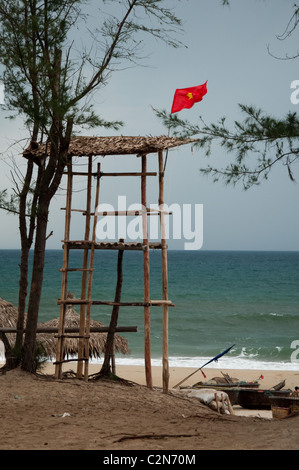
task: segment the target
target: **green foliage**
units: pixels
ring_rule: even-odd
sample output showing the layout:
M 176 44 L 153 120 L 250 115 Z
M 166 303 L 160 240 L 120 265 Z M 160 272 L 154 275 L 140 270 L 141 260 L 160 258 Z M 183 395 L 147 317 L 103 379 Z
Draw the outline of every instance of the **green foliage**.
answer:
M 45 349 L 42 343 L 37 341 L 35 345 L 35 370 L 37 371 L 42 369 L 45 365 L 48 359 L 48 355 L 46 354 Z
M 103 37 L 113 39 L 118 38 L 118 43 L 116 49 L 116 57 L 128 60 L 134 60 L 134 57 L 139 55 L 140 48 L 143 44 L 142 35 L 145 34 L 153 37 L 172 47 L 179 47 L 183 45 L 177 38 L 177 34 L 181 31 L 181 20 L 174 14 L 173 9 L 165 6 L 165 0 L 134 0 L 125 2 L 118 2 L 127 8 L 129 14 L 121 30 L 119 20 L 112 16 L 104 21 L 101 31 Z M 113 11 L 115 11 L 115 1 L 111 0 L 103 0 L 103 3 L 113 5 Z
M 36 340 L 35 347 L 34 360 L 34 364 L 32 370 L 33 372 L 39 371 L 44 367 L 49 358 L 42 343 L 37 341 Z M 14 358 L 15 358 L 15 364 L 20 364 L 21 362 L 22 356 L 22 352 L 20 348 L 15 345 L 11 350 L 10 352 L 10 356 Z
M 118 129 L 124 124 L 118 120 L 109 122 L 99 117 L 94 111 L 91 96 L 95 90 L 106 85 L 112 73 L 127 63 L 135 63 L 139 61 L 146 36 L 150 36 L 176 48 L 183 44 L 175 38 L 181 30 L 181 22 L 176 16 L 171 8 L 165 6 L 165 0 L 122 0 L 117 2 L 105 0 L 98 3 L 105 5 L 105 13 L 93 9 L 93 14 L 99 16 L 96 31 L 90 32 L 88 25 L 88 17 L 84 12 L 84 6 L 89 7 L 89 0 L 51 0 L 43 2 L 36 0 L 0 0 L 0 64 L 4 67 L 3 80 L 5 84 L 6 107 L 15 115 L 22 115 L 29 129 L 36 128 L 49 136 L 49 129 L 53 124 L 53 120 L 62 123 L 71 121 L 76 128 L 89 127 L 104 127 Z M 86 39 L 88 46 L 80 44 L 77 31 L 79 27 L 83 34 L 87 31 Z M 108 7 L 110 3 L 111 12 Z
M 17 199 L 15 195 L 8 195 L 7 189 L 5 189 L 0 191 L 0 209 L 2 209 L 9 213 L 18 213 L 18 208 Z
M 0 209 L 3 210 L 9 214 L 13 214 L 20 215 L 20 204 L 21 190 L 16 183 L 16 185 L 12 194 L 8 194 L 8 189 L 0 190 Z M 26 202 L 24 216 L 29 217 L 33 216 L 37 213 L 37 209 L 33 202 L 35 190 L 33 181 L 33 186 L 28 188 L 28 193 L 29 195 Z
M 267 179 L 271 168 L 279 161 L 286 166 L 290 179 L 294 181 L 292 166 L 299 158 L 299 119 L 296 113 L 287 113 L 284 119 L 276 119 L 251 106 L 239 105 L 242 113 L 246 117 L 241 121 L 235 121 L 232 130 L 226 124 L 226 118 L 221 118 L 218 122 L 207 125 L 200 117 L 201 125 L 195 125 L 186 120 L 179 119 L 176 115 L 170 115 L 165 111 L 154 110 L 157 116 L 174 136 L 185 138 L 190 137 L 198 137 L 198 142 L 193 146 L 205 150 L 206 157 L 212 154 L 212 144 L 218 145 L 228 153 L 234 153 L 235 161 L 222 169 L 214 168 L 209 166 L 200 170 L 205 174 L 212 175 L 215 182 L 221 179 L 227 184 L 235 184 L 242 181 L 245 190 L 260 183 L 261 178 Z
M 241 121 L 235 121 L 232 127 L 227 126 L 227 118 L 223 117 L 215 123 L 206 124 L 200 116 L 200 126 L 178 118 L 177 114 L 169 114 L 164 110 L 154 110 L 157 116 L 172 135 L 184 138 L 197 136 L 198 142 L 193 146 L 204 150 L 207 157 L 213 153 L 213 145 L 220 146 L 228 154 L 234 154 L 234 162 L 221 169 L 209 166 L 200 170 L 205 174 L 212 176 L 215 182 L 221 180 L 228 184 L 236 184 L 241 181 L 245 190 L 260 183 L 262 178 L 267 179 L 273 166 L 279 162 L 286 167 L 290 180 L 295 181 L 292 168 L 299 158 L 299 119 L 297 114 L 289 112 L 283 119 L 275 118 L 252 106 L 247 106 L 240 104 L 240 109 L 245 118 Z M 280 40 L 285 40 L 293 34 L 299 23 L 299 7 L 295 4 L 293 8 L 293 13 L 290 18 L 283 33 L 276 37 Z M 298 52 L 290 57 L 286 55 L 285 59 L 294 59 L 299 57 Z M 221 5 L 230 5 L 229 0 L 223 0 Z
M 15 113 L 23 116 L 28 126 L 34 122 L 42 129 L 46 129 L 51 121 L 51 111 L 55 105 L 55 112 L 63 115 L 65 111 L 65 99 L 58 100 L 54 93 L 55 73 L 58 52 L 66 42 L 67 35 L 78 13 L 78 7 L 81 1 L 72 1 L 62 6 L 60 2 L 52 0 L 43 4 L 34 0 L 14 1 L 0 0 L 0 61 L 4 68 L 3 80 L 5 84 L 7 108 Z M 61 88 L 61 96 L 67 97 L 67 88 L 66 83 L 62 78 L 60 82 Z M 64 71 L 62 66 L 62 76 Z

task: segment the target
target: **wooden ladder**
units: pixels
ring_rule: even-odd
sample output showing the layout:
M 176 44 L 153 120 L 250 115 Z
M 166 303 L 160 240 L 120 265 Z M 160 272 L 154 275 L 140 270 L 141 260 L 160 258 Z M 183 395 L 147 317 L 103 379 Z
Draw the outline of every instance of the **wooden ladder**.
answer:
M 98 164 L 97 174 L 92 173 L 92 157 L 89 157 L 88 164 L 88 173 L 83 173 L 73 172 L 71 162 L 68 166 L 67 193 L 65 213 L 65 229 L 63 251 L 63 257 L 61 297 L 58 302 L 60 305 L 60 318 L 58 332 L 58 337 L 55 374 L 56 378 L 61 378 L 62 372 L 62 364 L 67 361 L 64 358 L 64 341 L 66 337 L 78 338 L 79 342 L 78 347 L 78 358 L 77 377 L 82 379 L 83 367 L 83 362 L 85 366 L 84 376 L 87 381 L 88 377 L 89 351 L 90 324 L 91 302 L 92 283 L 94 267 L 94 248 L 96 232 L 97 215 L 96 210 L 99 200 L 100 178 L 100 164 Z M 83 252 L 83 263 L 82 268 L 69 268 L 69 252 L 71 248 L 70 234 L 71 218 L 71 212 L 77 210 L 72 208 L 73 177 L 77 175 L 87 176 L 87 191 L 85 216 L 85 242 L 91 242 L 89 246 L 84 247 Z M 74 299 L 68 299 L 68 273 L 82 271 L 81 290 L 81 297 L 87 301 L 80 303 L 80 317 L 79 334 L 66 335 L 65 330 L 65 318 L 67 305 L 75 303 Z M 92 177 L 96 176 L 96 189 L 94 213 L 91 213 Z M 91 238 L 90 237 L 92 214 L 93 216 L 93 224 Z
M 63 260 L 61 297 L 58 301 L 60 308 L 60 316 L 56 365 L 56 377 L 61 377 L 63 358 L 63 345 L 65 336 L 64 326 L 67 304 L 80 305 L 80 322 L 78 359 L 77 377 L 82 379 L 83 369 L 85 363 L 84 378 L 88 379 L 89 338 L 90 332 L 90 314 L 92 305 L 102 305 L 135 306 L 144 308 L 144 348 L 146 383 L 148 387 L 152 388 L 151 356 L 150 341 L 150 308 L 154 306 L 163 306 L 163 357 L 162 361 L 163 377 L 163 391 L 167 394 L 169 379 L 168 352 L 168 308 L 174 304 L 168 299 L 167 248 L 166 239 L 164 201 L 164 174 L 163 151 L 158 151 L 159 179 L 159 210 L 155 211 L 148 209 L 138 212 L 142 216 L 143 242 L 96 242 L 96 231 L 97 217 L 109 215 L 120 216 L 137 215 L 135 211 L 131 215 L 130 211 L 97 212 L 99 200 L 100 182 L 101 177 L 130 176 L 141 177 L 141 200 L 142 208 L 147 208 L 147 194 L 146 190 L 147 176 L 156 176 L 157 173 L 147 172 L 147 155 L 141 155 L 141 173 L 102 173 L 100 163 L 98 165 L 96 174 L 92 172 L 92 160 L 89 156 L 88 173 L 72 172 L 72 164 L 68 168 L 68 173 L 67 195 L 65 213 L 65 234 L 63 242 L 64 255 Z M 92 300 L 91 296 L 94 265 L 94 250 L 138 250 L 143 251 L 144 285 L 143 302 L 115 302 L 107 300 Z M 150 250 L 160 249 L 162 253 L 162 300 L 152 300 L 150 296 Z M 86 210 L 72 209 L 73 175 L 87 175 L 87 191 Z M 70 240 L 71 211 L 81 211 L 86 217 L 84 240 Z M 81 299 L 67 299 L 68 285 L 68 275 L 69 271 L 82 271 Z M 148 226 L 148 215 L 156 215 L 160 216 L 161 243 L 149 243 Z M 83 250 L 83 268 L 69 268 L 69 250 Z M 92 177 L 97 177 L 94 213 L 91 210 L 91 195 Z M 91 217 L 93 217 L 92 233 L 90 234 Z

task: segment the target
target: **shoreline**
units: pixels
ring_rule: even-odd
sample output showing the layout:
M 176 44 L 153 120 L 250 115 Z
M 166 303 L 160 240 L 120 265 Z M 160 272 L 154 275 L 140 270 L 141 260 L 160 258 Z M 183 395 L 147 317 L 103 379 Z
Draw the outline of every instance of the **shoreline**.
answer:
M 193 385 L 198 382 L 205 382 L 215 377 L 223 377 L 222 374 L 226 374 L 241 381 L 254 382 L 258 381 L 260 384 L 260 388 L 271 388 L 283 380 L 287 381 L 284 388 L 289 388 L 293 390 L 295 386 L 299 386 L 299 366 L 297 370 L 269 369 L 252 369 L 248 368 L 244 369 L 240 369 L 221 367 L 205 367 L 203 371 L 206 377 L 205 378 L 198 368 L 182 366 L 169 366 L 169 390 L 183 380 L 182 386 L 188 386 Z M 116 375 L 122 378 L 135 382 L 140 385 L 146 385 L 145 370 L 144 365 L 120 364 L 116 364 Z M 163 387 L 162 380 L 162 366 L 152 365 L 152 379 L 154 387 L 159 388 Z M 50 360 L 43 365 L 40 373 L 47 375 L 54 375 L 55 371 L 55 365 Z M 101 363 L 89 362 L 89 375 L 95 374 L 101 370 Z M 69 362 L 63 365 L 63 371 L 73 370 L 75 373 L 77 369 L 77 361 Z M 0 367 L 4 365 L 4 361 L 0 359 Z M 187 378 L 190 374 L 194 374 L 191 377 Z
M 223 367 L 213 368 L 204 368 L 204 373 L 206 378 L 202 375 L 201 371 L 191 367 L 177 367 L 169 366 L 169 388 L 171 389 L 182 380 L 187 379 L 182 384 L 182 386 L 189 386 L 201 381 L 204 382 L 210 380 L 214 377 L 222 377 L 222 373 L 227 374 L 231 377 L 239 379 L 241 381 L 258 381 L 260 384 L 260 388 L 270 388 L 285 379 L 286 383 L 285 388 L 289 388 L 293 390 L 295 386 L 299 386 L 299 371 L 279 370 L 249 369 L 228 369 Z M 122 378 L 135 382 L 140 385 L 146 385 L 145 370 L 144 365 L 118 365 L 116 362 L 116 375 Z M 152 366 L 152 374 L 153 386 L 158 388 L 162 387 L 162 366 Z M 50 361 L 42 368 L 42 373 L 51 375 L 54 374 L 55 366 Z M 99 372 L 101 368 L 101 363 L 89 363 L 89 375 Z M 69 362 L 64 365 L 63 370 L 72 370 L 76 371 L 77 366 L 77 362 Z M 192 373 L 193 374 L 190 378 L 186 379 Z M 263 379 L 258 380 L 261 375 Z

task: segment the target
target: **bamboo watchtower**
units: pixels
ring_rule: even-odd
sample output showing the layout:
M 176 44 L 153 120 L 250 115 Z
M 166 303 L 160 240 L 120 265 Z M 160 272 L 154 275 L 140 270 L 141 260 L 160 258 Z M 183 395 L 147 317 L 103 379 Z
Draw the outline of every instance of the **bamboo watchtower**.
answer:
M 146 383 L 148 387 L 152 388 L 150 336 L 150 308 L 161 306 L 163 310 L 163 326 L 162 367 L 163 391 L 167 394 L 169 379 L 168 352 L 168 308 L 173 305 L 168 296 L 167 247 L 165 229 L 165 214 L 163 210 L 164 194 L 165 151 L 192 141 L 163 136 L 157 137 L 72 137 L 69 149 L 69 157 L 84 157 L 88 159 L 88 169 L 84 172 L 74 172 L 71 162 L 67 169 L 67 189 L 65 215 L 65 231 L 63 243 L 63 259 L 61 296 L 58 302 L 60 306 L 60 319 L 58 331 L 58 339 L 55 374 L 58 379 L 62 374 L 63 354 L 63 345 L 66 334 L 64 324 L 67 305 L 70 301 L 67 297 L 68 289 L 68 277 L 73 270 L 82 272 L 81 295 L 80 299 L 71 299 L 72 304 L 80 306 L 80 327 L 78 336 L 79 343 L 77 377 L 82 378 L 84 362 L 84 378 L 88 378 L 88 359 L 91 312 L 91 307 L 95 305 L 116 305 L 112 300 L 99 300 L 92 299 L 92 287 L 94 267 L 94 250 L 139 250 L 143 252 L 144 289 L 143 302 L 117 302 L 118 306 L 144 307 L 144 352 Z M 131 214 L 118 212 L 108 213 L 97 213 L 100 193 L 100 181 L 105 177 L 140 177 L 141 185 L 140 189 L 141 195 L 140 200 L 143 210 L 139 211 L 142 218 L 143 239 L 141 243 L 120 241 L 116 242 L 104 242 L 96 239 L 96 226 L 98 218 L 105 215 L 126 216 Z M 105 157 L 110 155 L 136 155 L 140 160 L 141 167 L 140 172 L 120 172 L 106 173 L 102 171 L 101 163 L 95 162 L 95 157 Z M 150 251 L 154 249 L 160 249 L 162 254 L 161 258 L 162 274 L 162 300 L 152 300 L 150 294 Z M 72 204 L 73 186 L 73 181 L 76 176 L 86 176 L 86 207 L 82 209 L 73 208 Z M 158 211 L 153 211 L 147 208 L 147 180 L 148 176 L 158 176 Z M 85 217 L 85 235 L 83 240 L 71 240 L 71 224 L 73 211 L 81 212 Z M 150 243 L 148 231 L 148 215 L 158 215 L 160 222 L 161 243 Z M 70 250 L 83 250 L 82 268 L 69 268 Z M 158 158 L 158 172 L 147 172 L 147 158 L 149 154 L 156 154 Z M 34 156 L 43 159 L 47 153 L 47 145 L 41 145 L 32 152 Z M 94 177 L 96 182 L 95 186 L 94 207 L 91 207 L 92 201 L 92 183 Z M 96 169 L 92 168 L 96 163 Z

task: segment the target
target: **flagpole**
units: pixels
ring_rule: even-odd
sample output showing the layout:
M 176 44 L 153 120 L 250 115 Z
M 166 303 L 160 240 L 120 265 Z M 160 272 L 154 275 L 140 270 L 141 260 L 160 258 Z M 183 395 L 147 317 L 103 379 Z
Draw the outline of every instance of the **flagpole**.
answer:
M 196 370 L 189 375 L 173 387 L 174 388 L 176 388 L 192 376 L 197 372 L 202 369 L 200 368 Z

